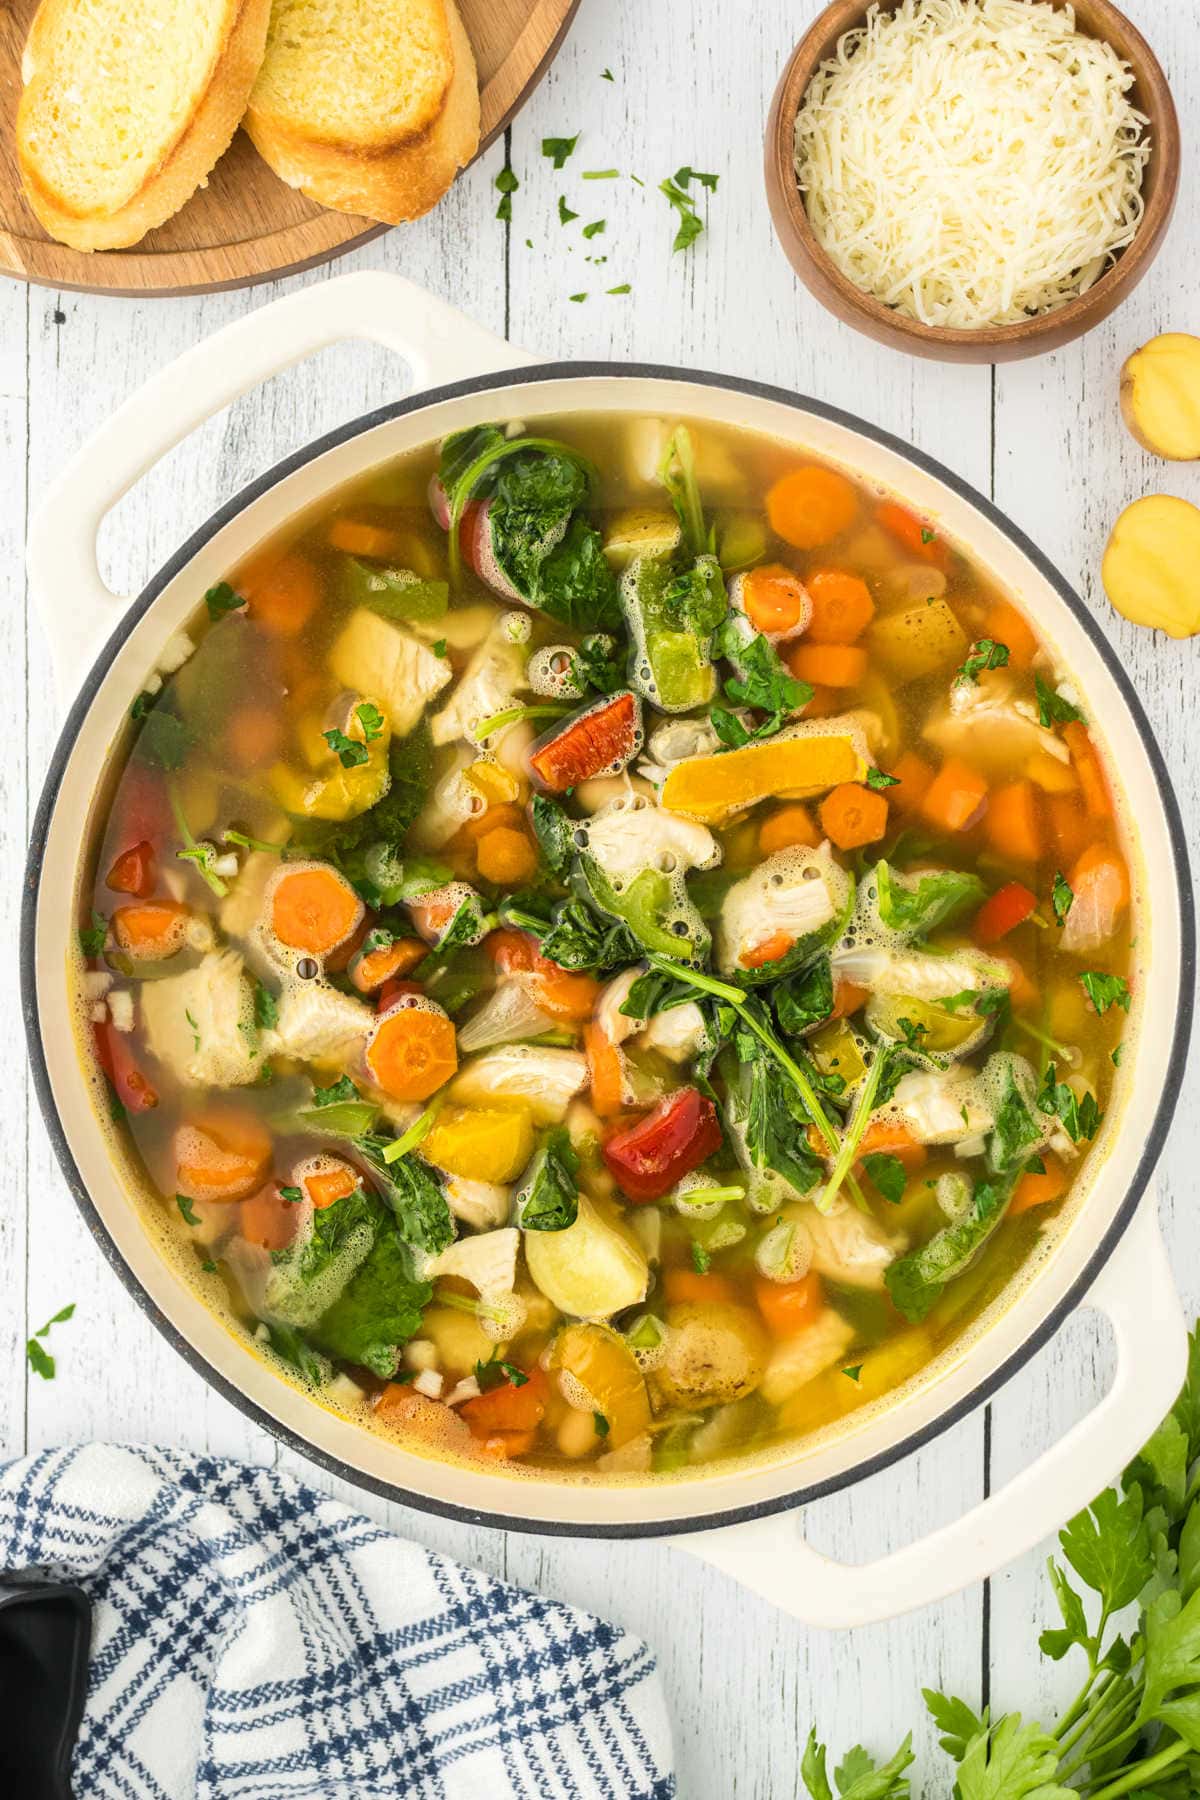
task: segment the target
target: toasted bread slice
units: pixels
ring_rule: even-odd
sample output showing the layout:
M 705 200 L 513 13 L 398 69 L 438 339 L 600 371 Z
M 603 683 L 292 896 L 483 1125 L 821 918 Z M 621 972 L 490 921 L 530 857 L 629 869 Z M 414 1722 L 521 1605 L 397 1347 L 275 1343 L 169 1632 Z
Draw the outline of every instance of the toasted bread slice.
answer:
M 264 52 L 271 0 L 42 0 L 28 36 L 23 67 L 25 84 L 17 121 L 18 160 L 26 195 L 39 220 L 54 237 L 82 251 L 127 247 L 174 214 L 203 182 L 236 131 Z
M 478 147 L 480 110 L 474 54 L 453 0 L 322 0 L 274 0 L 264 61 L 252 93 L 244 124 L 261 155 L 284 181 L 325 206 L 393 223 L 416 217 L 434 205 Z

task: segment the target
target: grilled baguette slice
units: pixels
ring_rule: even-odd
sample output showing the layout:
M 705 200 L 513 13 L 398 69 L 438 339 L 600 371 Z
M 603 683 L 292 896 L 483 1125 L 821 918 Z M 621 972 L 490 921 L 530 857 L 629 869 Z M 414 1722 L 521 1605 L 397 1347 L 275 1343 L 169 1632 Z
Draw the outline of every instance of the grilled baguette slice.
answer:
M 322 205 L 392 224 L 416 217 L 434 205 L 478 147 L 480 110 L 476 69 L 472 48 L 453 0 L 322 0 L 274 0 L 264 60 L 243 122 L 260 153 L 281 179 Z
M 265 48 L 271 0 L 42 0 L 28 36 L 23 65 L 24 87 L 17 120 L 18 161 L 26 195 L 39 220 L 52 236 L 84 252 L 127 247 L 174 214 L 203 182 L 232 139 L 242 115 Z

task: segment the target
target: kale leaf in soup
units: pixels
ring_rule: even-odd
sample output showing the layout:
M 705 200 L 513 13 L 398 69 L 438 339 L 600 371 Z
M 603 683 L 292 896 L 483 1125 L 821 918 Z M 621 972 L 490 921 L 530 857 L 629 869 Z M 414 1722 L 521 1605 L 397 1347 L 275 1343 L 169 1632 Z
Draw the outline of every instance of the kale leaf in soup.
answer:
M 290 1378 L 405 1446 L 485 1467 L 659 1478 L 790 1444 L 888 1396 L 926 1368 L 1020 1277 L 1076 1188 L 1115 1108 L 1116 1069 L 1137 1001 L 1131 882 L 1115 792 L 1083 699 L 1017 604 L 933 522 L 797 448 L 704 422 L 610 416 L 481 423 L 339 492 L 212 587 L 139 696 L 80 893 L 79 980 L 98 1092 L 142 1173 L 138 1196 L 208 1300 Z

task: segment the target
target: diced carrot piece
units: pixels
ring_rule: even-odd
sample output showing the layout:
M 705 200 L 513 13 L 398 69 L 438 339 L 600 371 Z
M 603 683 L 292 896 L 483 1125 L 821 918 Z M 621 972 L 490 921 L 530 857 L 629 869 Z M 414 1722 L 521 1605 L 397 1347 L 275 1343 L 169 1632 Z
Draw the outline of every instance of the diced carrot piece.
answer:
M 600 986 L 591 975 L 570 972 L 540 955 L 530 934 L 504 928 L 489 934 L 483 946 L 501 973 L 533 976 L 533 986 L 538 1002 L 546 1011 L 568 1020 L 578 1022 L 591 1018 Z
M 824 568 L 809 574 L 806 584 L 812 604 L 812 615 L 805 634 L 808 642 L 818 644 L 851 644 L 856 642 L 873 618 L 875 607 L 866 583 L 859 577 L 835 568 Z
M 854 645 L 809 643 L 803 640 L 789 653 L 787 660 L 789 669 L 796 679 L 808 682 L 815 686 L 837 689 L 853 688 L 861 683 L 867 664 L 866 650 Z
M 806 720 L 833 717 L 844 709 L 844 698 L 835 688 L 819 686 L 813 686 L 811 698 L 799 711 L 799 717 Z
M 546 1373 L 535 1364 L 527 1373 L 527 1379 L 518 1386 L 506 1378 L 501 1383 L 462 1403 L 458 1410 L 467 1423 L 473 1436 L 483 1440 L 498 1432 L 535 1432 L 545 1415 L 548 1387 Z
M 106 878 L 106 885 L 111 891 L 129 894 L 144 900 L 153 892 L 156 876 L 156 865 L 153 847 L 149 840 L 144 839 L 120 854 L 114 861 Z
M 192 916 L 190 907 L 174 901 L 147 901 L 139 904 L 118 907 L 110 917 L 113 934 L 120 949 L 137 959 L 154 960 L 166 958 L 176 953 L 183 945 L 187 926 Z
M 751 569 L 742 577 L 741 604 L 746 617 L 758 632 L 772 634 L 794 631 L 803 621 L 809 609 L 809 598 L 804 584 L 794 572 L 776 562 Z
M 295 637 L 301 632 L 319 606 L 322 596 L 320 575 L 314 564 L 301 554 L 293 551 L 254 567 L 239 578 L 238 587 L 246 597 L 249 616 L 269 635 L 281 637 Z
M 355 890 L 341 874 L 328 865 L 310 865 L 292 870 L 285 869 L 274 886 L 271 895 L 271 925 L 276 938 L 286 946 L 316 956 L 326 955 L 345 942 L 363 919 L 363 904 Z
M 1037 896 L 1021 883 L 1014 881 L 1006 884 L 989 897 L 976 915 L 974 923 L 975 936 L 980 944 L 989 945 L 997 942 L 1030 917 L 1037 907 Z
M 624 1080 L 620 1051 L 611 1041 L 598 1022 L 593 1020 L 584 1025 L 583 1040 L 588 1065 L 592 1107 L 601 1118 L 612 1117 L 622 1110 L 624 1103 Z
M 468 819 L 461 828 L 462 835 L 473 843 L 501 825 L 507 828 L 521 828 L 525 822 L 523 810 L 516 803 L 502 802 L 491 806 Z
M 682 1266 L 674 1266 L 664 1271 L 663 1282 L 665 1297 L 669 1304 L 707 1303 L 734 1304 L 737 1298 L 733 1285 L 724 1274 L 711 1271 L 701 1272 Z
M 904 814 L 918 811 L 926 793 L 934 780 L 935 771 L 932 766 L 914 752 L 906 748 L 896 760 L 889 772 L 896 778 L 898 785 L 887 790 L 889 802 Z
M 561 793 L 594 776 L 622 768 L 634 754 L 640 737 L 640 712 L 634 695 L 626 690 L 575 715 L 546 734 L 529 752 L 529 764 L 543 787 L 551 793 Z
M 822 838 L 816 827 L 809 808 L 802 803 L 796 802 L 777 809 L 761 822 L 758 837 L 759 849 L 762 855 L 769 856 L 787 848 L 798 846 L 817 848 Z
M 359 1185 L 355 1171 L 345 1164 L 333 1163 L 327 1168 L 322 1168 L 304 1176 L 304 1186 L 315 1210 L 322 1210 L 353 1193 Z
M 353 959 L 349 969 L 350 982 L 361 994 L 373 993 L 387 981 L 406 975 L 420 964 L 430 952 L 422 940 L 414 938 L 395 939 L 389 946 L 362 954 Z
M 1068 880 L 1075 896 L 1071 907 L 1091 919 L 1097 936 L 1102 939 L 1110 936 L 1129 904 L 1131 892 L 1128 870 L 1124 859 L 1112 844 L 1094 843 L 1086 846 L 1072 866 Z
M 271 1181 L 242 1202 L 239 1215 L 240 1231 L 246 1242 L 266 1250 L 277 1250 L 286 1247 L 295 1237 L 299 1219 L 299 1208 L 283 1198 L 278 1183 Z
M 889 808 L 884 794 L 857 783 L 848 783 L 837 786 L 822 802 L 818 811 L 824 833 L 839 849 L 850 850 L 878 841 L 885 836 L 888 826 Z
M 514 1460 L 528 1454 L 536 1440 L 536 1432 L 503 1431 L 491 1433 L 487 1437 L 479 1439 L 476 1444 L 477 1452 L 488 1459 L 498 1461 Z
M 1072 721 L 1064 727 L 1063 736 L 1071 752 L 1072 762 L 1080 783 L 1088 813 L 1092 818 L 1105 819 L 1111 817 L 1112 805 L 1107 778 L 1099 756 L 1085 725 L 1080 721 Z
M 1061 1198 L 1069 1184 L 1069 1176 L 1062 1162 L 1051 1153 L 1043 1152 L 1044 1172 L 1025 1171 L 1019 1179 L 1008 1209 L 1009 1216 L 1017 1216 L 1038 1206 L 1049 1204 Z
M 1039 989 L 1028 973 L 1023 963 L 1011 952 L 996 950 L 991 953 L 995 959 L 1005 965 L 1009 975 L 1008 991 L 1013 1008 L 1019 1010 L 1032 1008 L 1038 999 Z
M 825 1308 L 821 1277 L 814 1270 L 797 1281 L 783 1283 L 758 1275 L 755 1280 L 755 1299 L 766 1325 L 772 1336 L 783 1339 L 795 1336 L 815 1323 Z
M 538 852 L 525 831 L 500 824 L 479 838 L 477 850 L 477 865 L 480 878 L 493 884 L 511 887 L 528 883 L 536 876 L 539 861 Z
M 403 996 L 421 996 L 424 992 L 424 986 L 420 981 L 402 979 L 393 977 L 386 980 L 378 991 L 376 998 L 376 1013 L 381 1014 L 387 1011 L 397 999 Z
M 366 909 L 357 927 L 352 934 L 333 950 L 327 953 L 324 959 L 326 973 L 343 973 L 348 969 L 351 962 L 359 953 L 374 923 L 374 916 Z
M 1038 795 L 1030 780 L 1018 780 L 998 788 L 991 794 L 986 819 L 986 835 L 997 852 L 1018 862 L 1035 864 L 1042 858 L 1043 846 L 1038 810 Z
M 353 556 L 380 561 L 395 560 L 403 554 L 406 539 L 402 533 L 362 520 L 342 516 L 334 519 L 328 530 L 328 542 L 334 549 Z
M 156 1108 L 160 1101 L 157 1091 L 141 1070 L 127 1036 L 106 1022 L 93 1024 L 93 1035 L 98 1061 L 112 1087 L 117 1100 L 131 1113 L 140 1113 Z
M 246 1198 L 262 1184 L 271 1163 L 272 1141 L 269 1130 L 258 1113 L 232 1107 L 215 1107 L 184 1119 L 173 1136 L 177 1188 L 194 1199 L 217 1202 L 233 1202 Z
M 662 787 L 661 802 L 667 809 L 706 823 L 717 824 L 767 798 L 806 799 L 823 793 L 845 781 L 862 780 L 866 769 L 853 738 L 842 731 L 791 737 L 780 736 L 723 753 L 686 758 L 673 766 Z
M 530 934 L 506 926 L 490 932 L 483 942 L 483 950 L 501 974 L 511 974 L 533 971 L 542 959 L 537 951 L 537 940 Z
M 739 959 L 742 966 L 748 969 L 758 969 L 780 960 L 787 955 L 795 942 L 794 934 L 780 928 L 759 940 L 743 952 Z
M 926 1147 L 918 1141 L 904 1124 L 895 1120 L 877 1120 L 869 1125 L 860 1142 L 859 1151 L 860 1158 L 870 1154 L 881 1153 L 894 1155 L 910 1170 L 921 1168 L 927 1159 Z
M 231 713 L 225 728 L 225 742 L 232 761 L 240 768 L 246 770 L 256 768 L 278 756 L 283 737 L 283 721 L 279 713 L 261 705 L 245 704 Z
M 833 1009 L 829 1017 L 833 1020 L 850 1017 L 864 1006 L 870 994 L 869 988 L 862 986 L 843 977 L 836 977 L 834 981 L 833 996 Z
M 1068 795 L 1050 797 L 1047 802 L 1052 841 L 1060 864 L 1065 868 L 1075 860 L 1093 836 L 1093 828 L 1083 807 L 1080 796 Z
M 1045 750 L 1038 750 L 1029 759 L 1025 769 L 1029 777 L 1046 794 L 1068 794 L 1077 791 L 1079 783 L 1071 763 L 1062 761 Z
M 1009 651 L 1009 667 L 1022 672 L 1028 671 L 1040 647 L 1035 633 L 1023 614 L 1009 601 L 997 598 L 990 607 L 985 617 L 981 635 L 1006 646 Z
M 944 570 L 948 564 L 947 549 L 933 529 L 918 515 L 894 501 L 885 501 L 877 508 L 876 521 L 901 542 L 906 550 L 915 557 Z
M 962 831 L 973 824 L 980 815 L 988 797 L 987 783 L 979 772 L 953 756 L 946 761 L 931 783 L 921 801 L 920 813 L 935 828 L 948 832 Z
M 455 1027 L 443 1010 L 428 1003 L 400 1005 L 380 1016 L 364 1053 L 367 1066 L 379 1086 L 394 1099 L 407 1102 L 425 1101 L 450 1078 L 458 1067 Z

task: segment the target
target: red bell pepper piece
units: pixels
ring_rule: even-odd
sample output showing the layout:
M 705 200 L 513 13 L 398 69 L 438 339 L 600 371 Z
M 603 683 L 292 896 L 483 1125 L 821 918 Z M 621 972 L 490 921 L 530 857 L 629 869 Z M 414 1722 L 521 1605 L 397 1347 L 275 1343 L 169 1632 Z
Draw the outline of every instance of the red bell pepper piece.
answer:
M 560 794 L 588 779 L 606 772 L 615 773 L 637 753 L 641 739 L 640 713 L 635 696 L 628 689 L 583 711 L 554 727 L 533 746 L 528 761 L 544 790 Z
M 111 891 L 128 894 L 143 899 L 150 897 L 155 884 L 156 868 L 153 846 L 148 839 L 143 839 L 117 856 L 106 877 L 106 885 Z
M 690 1085 L 667 1097 L 636 1124 L 610 1137 L 603 1147 L 604 1162 L 625 1195 L 636 1203 L 662 1198 L 686 1174 L 698 1167 L 721 1147 L 722 1132 L 713 1102 Z
M 128 1112 L 139 1113 L 156 1108 L 160 1100 L 157 1092 L 140 1068 L 125 1035 L 106 1023 L 92 1025 L 97 1058 L 119 1101 Z
M 981 907 L 975 919 L 975 934 L 979 943 L 989 945 L 997 942 L 1022 923 L 1037 909 L 1037 896 L 1021 882 L 1013 881 L 1001 887 Z

